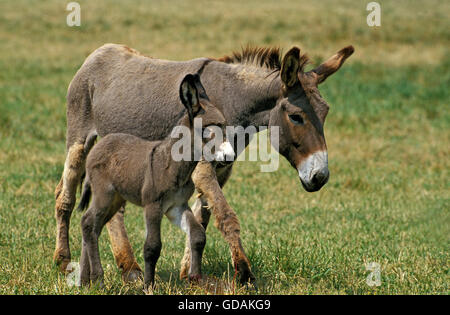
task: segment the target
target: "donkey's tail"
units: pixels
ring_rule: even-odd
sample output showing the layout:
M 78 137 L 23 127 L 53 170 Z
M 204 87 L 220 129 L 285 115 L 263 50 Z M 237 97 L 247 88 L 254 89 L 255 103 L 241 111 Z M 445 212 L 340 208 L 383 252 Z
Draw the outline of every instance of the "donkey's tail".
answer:
M 81 196 L 81 199 L 77 209 L 79 211 L 83 211 L 88 207 L 92 193 L 90 181 L 88 176 L 87 175 L 84 181 L 83 188 Z

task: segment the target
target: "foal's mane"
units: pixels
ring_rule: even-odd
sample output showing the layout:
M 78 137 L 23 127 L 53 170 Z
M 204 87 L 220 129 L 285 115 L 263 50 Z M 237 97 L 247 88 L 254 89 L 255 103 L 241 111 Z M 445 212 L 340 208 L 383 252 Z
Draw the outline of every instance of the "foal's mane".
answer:
M 278 47 L 265 47 L 251 46 L 249 45 L 237 52 L 235 50 L 231 55 L 227 55 L 217 59 L 217 60 L 225 63 L 234 64 L 255 65 L 260 67 L 264 67 L 270 70 L 279 71 L 281 70 L 282 60 L 282 50 Z M 309 58 L 306 54 L 300 55 L 300 71 L 303 71 L 305 66 L 309 62 Z

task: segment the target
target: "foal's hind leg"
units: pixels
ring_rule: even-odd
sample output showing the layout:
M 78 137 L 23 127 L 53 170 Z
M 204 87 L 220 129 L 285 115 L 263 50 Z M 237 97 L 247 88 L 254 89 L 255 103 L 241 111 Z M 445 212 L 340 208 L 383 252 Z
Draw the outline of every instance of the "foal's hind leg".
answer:
M 203 196 L 199 195 L 192 207 L 192 211 L 194 216 L 196 220 L 203 228 L 206 231 L 210 218 L 211 212 L 206 201 Z M 191 265 L 191 246 L 189 237 L 186 237 L 185 250 L 183 258 L 181 262 L 180 279 L 187 278 Z
M 104 226 L 124 203 L 124 200 L 118 195 L 108 189 L 106 185 L 102 186 L 98 185 L 94 191 L 93 203 L 83 216 L 81 222 L 83 238 L 83 242 L 81 262 L 81 283 L 85 285 L 92 281 L 94 283 L 103 286 L 103 279 L 104 273 L 101 264 L 98 243 L 98 239 Z
M 133 253 L 133 250 L 130 244 L 125 227 L 124 220 L 124 207 L 121 207 L 119 211 L 112 217 L 110 221 L 106 224 L 111 242 L 113 254 L 115 258 L 117 265 L 122 271 L 122 280 L 126 283 L 135 281 L 142 277 L 142 271 L 137 262 Z
M 70 262 L 71 257 L 69 245 L 69 227 L 71 214 L 75 204 L 76 198 L 75 194 L 82 175 L 84 171 L 85 156 L 83 143 L 75 143 L 68 148 L 68 149 L 62 177 L 55 191 L 56 200 L 55 211 L 55 215 L 57 222 L 57 235 L 56 246 L 54 254 L 54 260 L 56 264 L 60 266 L 61 271 L 65 272 L 67 267 Z
M 189 250 L 189 280 L 199 280 L 201 277 L 201 268 L 202 256 L 206 240 L 205 228 L 198 222 L 188 205 L 186 205 L 179 207 L 175 207 L 168 211 L 166 214 L 170 221 L 180 227 L 187 235 L 187 246 Z

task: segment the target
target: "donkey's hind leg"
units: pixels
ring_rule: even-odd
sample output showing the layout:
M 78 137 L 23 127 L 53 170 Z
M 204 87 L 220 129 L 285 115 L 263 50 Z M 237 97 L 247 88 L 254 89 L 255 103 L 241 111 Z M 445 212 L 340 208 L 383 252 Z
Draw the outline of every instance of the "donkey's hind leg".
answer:
M 123 205 L 107 224 L 107 228 L 112 246 L 112 250 L 118 267 L 122 270 L 122 280 L 126 283 L 133 282 L 141 278 L 142 278 L 142 271 L 137 262 L 133 253 L 133 250 L 129 241 L 125 227 L 124 220 L 124 213 L 125 209 Z
M 70 219 L 76 200 L 76 191 L 82 175 L 84 171 L 85 158 L 84 147 L 84 143 L 75 143 L 68 148 L 68 149 L 62 177 L 55 191 L 56 202 L 55 209 L 55 215 L 57 223 L 57 233 L 56 246 L 54 254 L 54 260 L 56 264 L 60 266 L 61 271 L 65 272 L 67 267 L 70 262 L 71 257 L 69 245 L 69 229 Z

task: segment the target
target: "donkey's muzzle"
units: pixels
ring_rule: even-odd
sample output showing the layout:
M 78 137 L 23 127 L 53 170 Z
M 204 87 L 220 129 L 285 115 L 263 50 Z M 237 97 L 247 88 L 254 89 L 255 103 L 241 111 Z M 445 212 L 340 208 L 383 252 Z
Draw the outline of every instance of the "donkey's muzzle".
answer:
M 322 186 L 326 184 L 329 178 L 328 162 L 327 155 L 327 151 L 320 151 L 312 154 L 302 161 L 298 167 L 299 177 L 301 181 L 302 185 L 306 191 L 310 192 L 314 192 L 320 190 Z
M 312 176 L 312 178 L 310 182 L 306 184 L 301 179 L 302 185 L 306 191 L 310 192 L 314 192 L 320 190 L 328 181 L 329 177 L 329 173 L 328 169 L 323 169 L 325 170 L 321 170 Z

